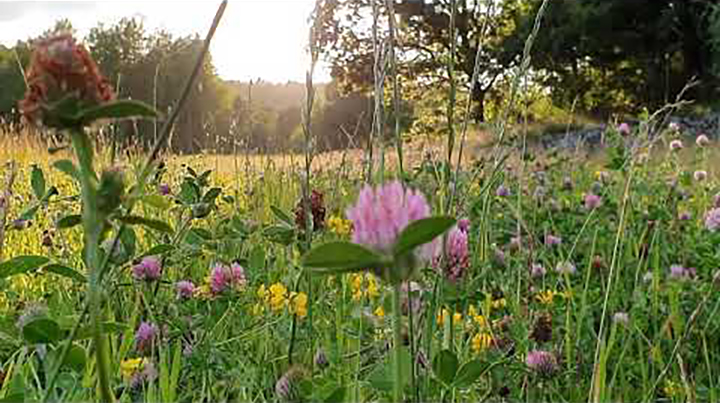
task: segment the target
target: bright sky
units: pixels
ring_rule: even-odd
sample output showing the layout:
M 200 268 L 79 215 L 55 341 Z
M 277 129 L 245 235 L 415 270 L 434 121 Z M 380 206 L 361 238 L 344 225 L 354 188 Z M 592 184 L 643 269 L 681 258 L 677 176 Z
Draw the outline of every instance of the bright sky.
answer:
M 230 80 L 247 80 L 261 78 L 266 81 L 282 83 L 290 80 L 304 82 L 305 73 L 309 65 L 306 49 L 308 34 L 308 18 L 314 6 L 314 0 L 230 0 L 223 19 L 211 46 L 211 51 L 215 65 L 221 77 Z M 0 43 L 7 45 L 38 35 L 54 25 L 55 20 L 69 18 L 82 37 L 99 22 L 110 24 L 124 17 L 136 16 L 142 18 L 146 28 L 150 31 L 161 28 L 178 35 L 197 33 L 204 37 L 211 23 L 220 0 L 161 0 L 47 1 L 14 1 L 0 0 Z M 315 77 L 315 81 L 329 81 L 328 69 L 318 67 Z

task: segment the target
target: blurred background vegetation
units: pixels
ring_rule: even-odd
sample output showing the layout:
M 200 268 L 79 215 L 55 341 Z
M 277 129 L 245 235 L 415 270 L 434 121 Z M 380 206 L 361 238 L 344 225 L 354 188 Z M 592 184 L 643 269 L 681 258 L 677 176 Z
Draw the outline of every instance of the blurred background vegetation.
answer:
M 695 101 L 694 113 L 715 110 L 720 69 L 720 2 L 703 0 L 555 0 L 551 2 L 533 48 L 529 74 L 521 83 L 521 112 L 510 121 L 548 124 L 594 122 L 627 118 L 671 101 L 691 79 L 700 80 L 688 95 Z M 456 45 L 455 75 L 460 103 L 472 97 L 473 130 L 478 131 L 504 111 L 512 81 L 541 0 L 401 0 L 395 4 L 400 51 L 398 70 L 402 90 L 401 131 L 408 138 L 442 135 L 448 128 L 445 116 L 449 86 L 448 62 L 453 41 Z M 302 146 L 301 121 L 305 83 L 236 82 L 219 79 L 210 57 L 186 108 L 176 126 L 170 142 L 172 150 L 179 153 L 255 151 L 269 153 L 297 150 Z M 318 16 L 321 30 L 314 43 L 331 71 L 332 81 L 318 86 L 313 118 L 318 151 L 365 146 L 372 122 L 373 74 L 372 6 L 369 0 L 326 0 Z M 110 25 L 99 24 L 83 39 L 120 96 L 142 100 L 167 113 L 178 95 L 203 43 L 198 36 L 177 37 L 163 31 L 149 32 L 138 19 L 127 18 Z M 5 122 L 20 122 L 15 108 L 24 91 L 22 68 L 28 65 L 33 37 L 8 48 L 0 45 L 0 115 Z M 158 132 L 152 123 L 140 122 L 113 128 L 124 145 L 147 146 Z M 42 36 L 73 29 L 71 21 L 61 19 Z M 379 52 L 387 52 L 388 34 L 383 28 L 378 33 Z M 451 5 L 456 4 L 455 39 L 449 36 Z M 474 92 L 470 82 L 476 57 L 479 56 L 479 76 Z M 394 116 L 386 113 L 388 136 L 394 127 Z M 391 86 L 386 85 L 384 95 L 390 112 Z M 387 10 L 380 7 L 381 27 L 386 27 Z M 241 57 L 259 57 L 263 55 L 237 55 Z

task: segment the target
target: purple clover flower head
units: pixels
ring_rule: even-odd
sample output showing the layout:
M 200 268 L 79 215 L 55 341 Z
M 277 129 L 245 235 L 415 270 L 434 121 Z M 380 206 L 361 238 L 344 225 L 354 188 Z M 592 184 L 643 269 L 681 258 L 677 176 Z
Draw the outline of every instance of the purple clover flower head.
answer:
M 465 218 L 463 218 L 458 221 L 457 225 L 460 230 L 464 232 L 469 232 L 470 225 L 471 223 L 469 219 Z
M 707 172 L 703 170 L 698 170 L 694 172 L 694 179 L 699 182 L 702 181 L 704 181 L 707 177 Z
M 686 268 L 681 265 L 677 264 L 674 264 L 670 266 L 670 278 L 675 279 L 679 279 L 687 277 L 688 273 Z
M 247 280 L 246 279 L 243 267 L 236 263 L 234 263 L 229 267 L 220 263 L 216 263 L 213 267 L 211 273 L 210 284 L 212 293 L 216 295 L 229 290 L 235 287 L 240 287 L 246 285 Z
M 195 285 L 191 281 L 187 280 L 183 280 L 176 283 L 177 299 L 188 299 L 192 298 L 195 291 Z
M 556 246 L 561 244 L 562 242 L 562 238 L 551 234 L 546 234 L 545 237 L 544 241 L 546 246 Z
M 528 353 L 526 360 L 526 365 L 533 371 L 542 376 L 548 376 L 555 372 L 557 365 L 557 361 L 553 354 L 545 351 L 535 350 Z
M 680 213 L 679 212 L 678 219 L 681 221 L 687 221 L 691 219 L 691 215 L 689 212 L 685 211 L 684 211 Z
M 360 192 L 356 204 L 347 210 L 347 216 L 353 223 L 352 241 L 383 253 L 389 253 L 399 234 L 412 222 L 430 216 L 430 208 L 424 196 L 418 191 L 405 189 L 397 180 L 374 188 L 367 184 Z M 439 248 L 437 240 L 420 248 L 415 254 L 424 261 L 431 260 L 436 254 Z
M 720 226 L 720 208 L 714 208 L 706 213 L 705 218 L 705 227 L 712 232 L 717 231 Z
M 156 325 L 148 322 L 141 322 L 136 332 L 135 339 L 135 346 L 138 351 L 142 353 L 149 353 L 156 338 L 158 334 L 158 329 Z
M 576 267 L 572 262 L 568 261 L 560 261 L 556 266 L 555 270 L 560 274 L 573 274 L 577 271 Z
M 620 325 L 627 326 L 629 325 L 629 315 L 625 312 L 616 312 L 613 316 L 613 323 Z
M 593 210 L 597 208 L 601 205 L 602 201 L 601 197 L 595 194 L 591 193 L 585 196 L 584 201 L 584 205 L 586 210 Z
M 676 122 L 670 122 L 668 126 L 668 129 L 672 131 L 679 131 L 680 129 L 680 127 L 678 123 Z
M 709 145 L 710 141 L 707 135 L 703 134 L 700 134 L 696 139 L 696 145 L 699 147 L 704 147 L 708 145 Z
M 448 234 L 446 244 L 446 260 L 443 269 L 445 276 L 451 281 L 455 281 L 462 277 L 469 265 L 469 256 L 467 232 L 462 230 L 456 226 L 451 229 Z M 436 261 L 440 260 L 440 256 L 436 256 Z
M 624 122 L 620 124 L 617 129 L 620 134 L 623 135 L 629 135 L 631 131 L 631 129 L 629 125 L 626 123 Z
M 544 276 L 546 274 L 546 270 L 545 267 L 538 263 L 532 263 L 530 268 L 531 274 L 532 277 L 535 278 Z
M 678 139 L 674 139 L 676 140 L 672 140 L 669 145 L 671 151 L 678 151 L 684 148 L 682 141 Z
M 502 184 L 498 186 L 498 187 L 496 190 L 496 196 L 501 197 L 509 197 L 511 194 L 510 190 Z
M 164 196 L 170 195 L 171 194 L 171 190 L 169 185 L 164 183 L 159 185 L 158 186 L 158 193 Z
M 132 270 L 134 278 L 139 281 L 145 281 L 150 282 L 159 280 L 162 274 L 162 267 L 160 261 L 157 257 L 151 256 L 143 258 L 141 262 L 133 266 Z

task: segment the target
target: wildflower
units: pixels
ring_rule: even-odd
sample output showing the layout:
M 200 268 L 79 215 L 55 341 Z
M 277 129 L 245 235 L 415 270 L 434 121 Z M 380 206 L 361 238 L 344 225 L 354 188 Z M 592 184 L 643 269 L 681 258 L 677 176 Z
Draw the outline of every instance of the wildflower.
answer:
M 167 184 L 161 184 L 159 185 L 158 186 L 158 193 L 164 196 L 166 196 L 170 194 L 171 193 L 170 186 Z
M 491 334 L 486 332 L 479 332 L 471 339 L 472 347 L 473 351 L 477 354 L 487 350 L 492 346 L 493 342 L 493 338 Z
M 676 264 L 674 264 L 670 266 L 670 277 L 673 278 L 681 278 L 686 276 L 686 269 L 682 265 Z
M 279 401 L 284 402 L 289 402 L 296 401 L 299 396 L 299 383 L 305 376 L 305 371 L 300 366 L 293 366 L 275 383 L 275 392 Z
M 444 325 L 447 319 L 449 321 L 450 313 L 447 309 L 443 308 L 437 315 L 437 319 L 438 325 Z M 458 312 L 455 312 L 452 317 L 453 324 L 458 324 L 463 321 L 462 320 L 462 314 Z
M 535 296 L 537 301 L 544 305 L 551 305 L 556 294 L 555 292 L 551 290 L 546 290 L 548 291 L 543 291 L 539 293 Z
M 691 215 L 689 212 L 685 211 L 684 211 L 680 213 L 679 212 L 678 219 L 681 221 L 687 221 L 691 219 Z
M 183 280 L 176 283 L 177 299 L 187 299 L 192 298 L 195 291 L 195 285 L 191 281 Z
M 507 302 L 505 298 L 498 298 L 493 300 L 492 299 L 491 306 L 494 309 L 501 309 L 507 306 Z
M 593 210 L 601 205 L 602 201 L 601 197 L 597 195 L 590 193 L 585 196 L 584 201 L 584 205 L 587 210 Z
M 216 295 L 229 290 L 235 287 L 241 287 L 245 285 L 247 281 L 246 280 L 243 267 L 236 263 L 234 263 L 229 267 L 219 263 L 216 263 L 213 267 L 210 278 L 210 284 L 212 293 Z
M 508 245 L 509 249 L 515 251 L 520 249 L 522 245 L 522 240 L 520 236 L 516 236 L 511 238 L 509 243 Z
M 545 351 L 537 350 L 528 353 L 526 360 L 526 365 L 532 370 L 542 376 L 549 376 L 556 370 L 557 362 L 553 354 Z
M 709 145 L 710 141 L 707 135 L 703 134 L 700 134 L 696 139 L 696 145 L 699 147 L 703 147 Z
M 672 398 L 676 398 L 684 396 L 684 389 L 680 383 L 669 379 L 667 379 L 662 389 L 666 396 Z
M 625 312 L 616 312 L 613 316 L 613 323 L 625 326 L 629 326 L 629 317 L 627 313 Z
M 573 274 L 576 272 L 576 268 L 574 264 L 572 262 L 568 261 L 562 261 L 557 264 L 555 269 L 557 273 L 564 274 Z
M 705 227 L 712 232 L 715 232 L 720 226 L 720 208 L 712 208 L 705 216 Z
M 702 181 L 704 181 L 707 177 L 707 172 L 703 170 L 698 170 L 694 172 L 694 179 L 699 182 Z
M 352 300 L 357 301 L 362 300 L 363 294 L 363 287 L 362 289 L 363 281 L 363 275 L 359 273 L 356 273 L 351 275 Z
M 314 358 L 314 362 L 316 366 L 322 369 L 322 368 L 326 368 L 329 364 L 327 357 L 325 353 L 322 349 L 318 349 Z
M 325 227 L 325 218 L 326 210 L 324 206 L 324 197 L 323 193 L 317 190 L 312 190 L 310 197 L 310 206 L 312 218 L 312 226 L 314 232 L 322 229 Z M 297 204 L 295 210 L 295 222 L 298 228 L 304 229 L 306 224 L 305 208 L 302 198 Z
M 676 122 L 670 122 L 668 126 L 668 129 L 672 131 L 679 131 L 680 129 L 680 127 L 678 123 Z
M 71 94 L 85 107 L 98 105 L 111 101 L 114 97 L 111 87 L 106 79 L 102 77 L 97 66 L 85 47 L 76 43 L 75 39 L 69 34 L 61 34 L 36 43 L 26 77 L 28 88 L 25 98 L 19 103 L 19 108 L 22 113 L 29 121 L 34 122 L 45 120 L 49 117 L 43 115 L 48 106 Z M 45 124 L 55 127 L 62 123 L 48 120 Z
M 534 277 L 541 277 L 545 275 L 546 273 L 546 269 L 540 264 L 536 263 L 532 263 L 531 266 L 531 276 Z
M 672 140 L 669 145 L 671 151 L 677 151 L 683 148 L 683 144 L 681 140 L 675 139 L 676 140 Z
M 348 220 L 346 220 L 340 217 L 334 216 L 328 220 L 328 228 L 334 233 L 340 236 L 346 236 L 350 234 L 352 227 L 352 223 Z
M 141 322 L 136 332 L 135 341 L 135 345 L 137 350 L 142 353 L 148 353 L 152 347 L 156 337 L 157 337 L 158 329 L 156 325 L 148 322 Z
M 143 365 L 141 370 L 135 373 L 130 379 L 130 386 L 133 390 L 139 388 L 145 384 L 152 382 L 158 377 L 158 372 L 154 364 L 150 361 L 146 361 Z
M 626 123 L 624 122 L 620 124 L 617 129 L 619 133 L 623 135 L 626 135 L 630 134 L 631 130 L 630 126 Z
M 459 230 L 460 230 L 467 233 L 468 232 L 469 232 L 470 225 L 471 223 L 469 219 L 465 218 L 458 220 L 457 226 Z
M 462 277 L 469 265 L 468 237 L 466 231 L 460 229 L 457 225 L 449 231 L 446 242 L 446 258 L 444 262 L 443 271 L 446 277 L 451 281 L 455 281 Z M 441 256 L 436 257 L 436 264 L 440 262 Z
M 291 310 L 293 314 L 302 319 L 306 317 L 308 312 L 307 307 L 308 298 L 306 293 L 300 292 L 292 296 L 291 301 Z
M 269 291 L 269 296 L 268 301 L 270 308 L 274 311 L 278 311 L 283 309 L 287 302 L 287 298 L 288 290 L 282 283 L 278 282 L 270 286 Z
M 551 234 L 546 234 L 545 237 L 545 245 L 548 246 L 553 246 L 560 245 L 562 242 L 562 238 L 555 236 Z
M 367 275 L 366 273 L 367 285 L 367 289 L 366 293 L 369 298 L 375 298 L 379 296 L 378 284 L 376 278 L 373 274 L 368 273 Z
M 126 380 L 130 380 L 135 374 L 141 371 L 148 361 L 148 358 L 134 358 L 121 361 L 120 366 L 121 372 L 123 376 Z
M 428 217 L 430 213 L 430 208 L 421 192 L 404 189 L 399 182 L 395 181 L 388 184 L 374 188 L 367 185 L 361 190 L 357 203 L 347 211 L 347 216 L 353 223 L 352 241 L 366 246 L 380 252 L 386 253 L 390 251 L 398 235 L 413 221 Z M 434 256 L 438 245 L 431 243 L 421 248 L 416 255 L 424 260 L 429 260 Z
M 608 172 L 604 171 L 596 171 L 595 176 L 596 174 L 596 178 L 599 182 L 604 183 L 608 182 L 610 178 L 610 174 Z
M 496 190 L 496 196 L 501 197 L 509 197 L 511 194 L 510 190 L 507 188 L 502 184 L 498 186 L 498 187 Z
M 162 268 L 160 260 L 156 257 L 152 256 L 149 256 L 142 259 L 141 262 L 133 266 L 132 270 L 133 272 L 133 276 L 136 280 L 150 282 L 159 280 L 161 276 L 162 272 Z
M 375 310 L 374 313 L 378 318 L 383 319 L 385 316 L 385 312 L 383 307 L 382 306 L 378 306 Z

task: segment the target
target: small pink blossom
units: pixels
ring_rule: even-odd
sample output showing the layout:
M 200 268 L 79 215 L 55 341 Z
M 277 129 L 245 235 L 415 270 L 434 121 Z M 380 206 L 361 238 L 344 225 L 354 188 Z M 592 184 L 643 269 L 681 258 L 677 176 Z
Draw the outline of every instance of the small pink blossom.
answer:
M 234 263 L 229 267 L 219 263 L 216 263 L 212 269 L 210 283 L 212 294 L 219 294 L 225 291 L 227 291 L 235 287 L 243 287 L 246 283 L 246 279 L 243 267 L 236 263 Z
M 703 170 L 699 170 L 694 172 L 694 179 L 699 182 L 700 181 L 704 181 L 707 177 L 707 172 Z
M 720 208 L 714 208 L 705 214 L 705 227 L 712 232 L 715 232 L 720 226 Z
M 668 126 L 668 129 L 672 131 L 679 131 L 680 129 L 680 128 L 679 124 L 675 122 L 670 122 Z
M 546 234 L 545 237 L 545 245 L 548 246 L 553 246 L 560 245 L 562 242 L 562 238 L 555 236 L 551 234 Z
M 177 295 L 178 299 L 187 299 L 192 298 L 195 291 L 195 285 L 191 281 L 183 280 L 176 283 L 176 287 Z
M 696 139 L 696 145 L 699 147 L 703 147 L 709 145 L 710 141 L 707 135 L 703 134 L 700 134 Z
M 449 280 L 454 281 L 458 280 L 462 276 L 469 266 L 469 257 L 467 232 L 456 226 L 449 231 L 446 243 L 446 260 L 443 269 L 445 275 Z M 441 257 L 439 255 L 435 261 L 439 261 Z
M 496 196 L 501 197 L 507 197 L 511 195 L 511 193 L 509 189 L 503 185 L 499 185 L 496 191 Z
M 683 144 L 681 140 L 675 139 L 676 140 L 672 140 L 669 145 L 671 151 L 676 151 L 680 150 L 684 147 Z
M 560 261 L 556 266 L 555 270 L 560 274 L 574 274 L 576 271 L 576 267 L 572 262 L 566 261 Z
M 162 274 L 162 268 L 160 260 L 156 257 L 152 256 L 144 257 L 141 262 L 133 266 L 132 270 L 134 278 L 139 281 L 145 281 L 150 282 L 159 280 Z
M 624 122 L 620 124 L 617 129 L 619 133 L 623 135 L 626 135 L 630 134 L 631 130 L 630 126 L 626 123 Z
M 590 193 L 585 196 L 584 201 L 585 208 L 588 210 L 593 210 L 600 206 L 602 202 L 602 200 L 600 196 Z
M 152 323 L 146 322 L 142 322 L 139 326 L 136 332 L 135 341 L 135 346 L 138 351 L 142 353 L 148 353 L 152 347 L 158 333 L 158 329 L 156 325 Z
M 539 350 L 535 350 L 528 353 L 526 360 L 526 365 L 532 370 L 541 375 L 546 376 L 551 375 L 557 368 L 557 361 L 553 354 L 549 352 Z
M 545 267 L 538 263 L 534 263 L 532 264 L 531 265 L 531 276 L 534 277 L 541 277 L 545 275 L 546 271 Z

